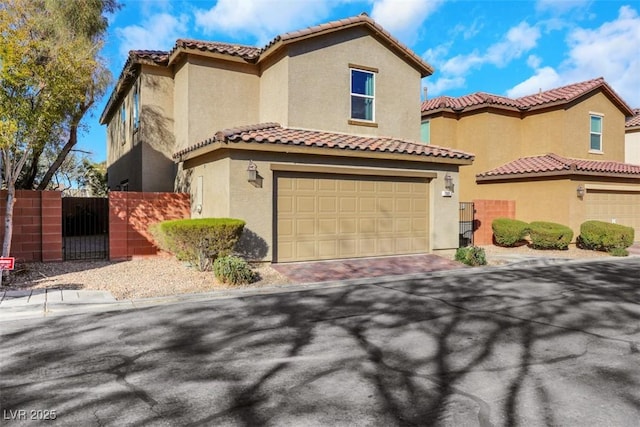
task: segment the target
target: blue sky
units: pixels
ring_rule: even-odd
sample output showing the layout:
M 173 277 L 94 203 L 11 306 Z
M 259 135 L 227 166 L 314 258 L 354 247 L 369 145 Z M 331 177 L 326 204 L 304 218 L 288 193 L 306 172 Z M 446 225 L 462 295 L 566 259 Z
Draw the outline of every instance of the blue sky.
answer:
M 241 43 L 261 47 L 278 34 L 366 12 L 393 35 L 437 69 L 433 75 L 422 80 L 430 98 L 441 95 L 458 96 L 479 91 L 515 97 L 602 76 L 631 107 L 640 107 L 640 3 L 636 0 L 515 0 L 505 1 L 433 0 L 120 0 L 126 5 L 111 18 L 106 45 L 102 52 L 115 78 L 120 74 L 129 49 L 170 50 L 178 37 Z M 79 137 L 79 148 L 92 152 L 94 161 L 106 160 L 106 129 L 97 122 L 112 88 L 85 120 L 88 131 Z

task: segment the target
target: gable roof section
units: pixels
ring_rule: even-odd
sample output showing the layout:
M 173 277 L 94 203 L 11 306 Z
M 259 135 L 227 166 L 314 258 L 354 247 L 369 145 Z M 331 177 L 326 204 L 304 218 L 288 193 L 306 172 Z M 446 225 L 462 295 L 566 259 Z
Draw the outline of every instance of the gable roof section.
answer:
M 408 160 L 419 160 L 415 157 L 429 158 L 434 161 L 439 160 L 448 160 L 452 163 L 469 164 L 473 161 L 474 155 L 466 152 L 415 142 L 392 138 L 380 137 L 368 137 L 349 134 L 290 128 L 286 128 L 277 123 L 265 123 L 228 129 L 217 132 L 215 136 L 178 152 L 173 155 L 174 160 L 178 162 L 221 148 L 247 148 L 257 150 L 262 150 L 268 147 L 289 150 L 293 147 L 299 147 L 305 151 L 313 149 L 321 149 L 327 155 L 343 155 L 347 152 L 359 154 L 366 156 L 374 153 L 399 155 L 404 157 Z
M 634 114 L 626 119 L 625 126 L 625 130 L 631 130 L 640 129 L 640 109 L 634 109 L 633 112 Z
M 211 54 L 218 54 L 232 61 L 241 61 L 255 64 L 270 56 L 283 46 L 310 38 L 358 26 L 364 26 L 380 38 L 387 47 L 396 53 L 408 63 L 419 71 L 423 78 L 434 73 L 434 69 L 414 52 L 391 35 L 365 13 L 357 16 L 334 21 L 279 35 L 262 48 L 232 43 L 205 41 L 189 39 L 178 39 L 171 51 L 131 50 L 113 91 L 100 117 L 100 123 L 105 125 L 107 117 L 112 109 L 135 79 L 138 72 L 138 64 L 148 64 L 160 66 L 170 66 L 182 53 L 190 53 L 205 52 Z
M 300 30 L 290 32 L 277 36 L 264 47 L 261 52 L 261 60 L 277 50 L 280 46 L 303 40 L 308 38 L 322 35 L 345 29 L 359 26 L 363 26 L 367 28 L 381 39 L 389 48 L 414 67 L 421 73 L 421 77 L 426 77 L 433 74 L 434 70 L 432 66 L 427 63 L 414 52 L 394 37 L 381 26 L 365 13 L 361 13 L 360 15 L 343 19 L 337 20 Z
M 632 115 L 633 111 L 622 99 L 606 82 L 604 78 L 600 77 L 589 81 L 580 82 L 518 98 L 512 98 L 480 92 L 455 98 L 443 96 L 424 101 L 421 106 L 422 115 L 443 111 L 449 111 L 458 113 L 464 111 L 471 111 L 478 108 L 491 107 L 524 112 L 556 106 L 564 106 L 585 95 L 600 89 L 626 116 Z
M 640 178 L 640 166 L 620 162 L 567 158 L 551 153 L 540 156 L 523 157 L 486 172 L 476 175 L 477 182 L 484 181 L 551 176 L 564 175 L 589 175 Z

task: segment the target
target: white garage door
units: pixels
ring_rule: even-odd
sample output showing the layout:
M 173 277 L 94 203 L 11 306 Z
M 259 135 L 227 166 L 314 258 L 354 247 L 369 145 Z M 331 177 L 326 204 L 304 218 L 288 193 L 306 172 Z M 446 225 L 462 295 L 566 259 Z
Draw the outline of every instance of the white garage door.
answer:
M 277 177 L 276 216 L 277 239 L 276 256 L 278 262 L 331 259 L 402 254 L 423 253 L 428 251 L 428 228 L 429 184 L 426 179 L 410 178 L 354 176 L 307 173 L 283 173 Z
M 640 192 L 630 192 L 603 190 L 593 190 L 589 189 L 587 193 L 586 201 L 587 209 L 587 220 L 599 220 L 607 222 L 614 222 L 635 228 L 635 241 L 640 241 Z

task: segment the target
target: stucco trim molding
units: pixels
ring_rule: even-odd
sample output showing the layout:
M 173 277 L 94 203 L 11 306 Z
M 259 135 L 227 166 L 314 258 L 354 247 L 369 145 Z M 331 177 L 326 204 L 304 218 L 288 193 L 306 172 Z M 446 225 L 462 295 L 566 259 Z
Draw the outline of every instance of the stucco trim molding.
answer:
M 584 188 L 588 191 L 592 190 L 597 191 L 613 191 L 632 192 L 636 192 L 640 193 L 640 186 L 622 185 L 611 185 L 593 184 L 587 183 Z
M 374 168 L 369 167 L 365 168 L 361 167 L 339 166 L 326 166 L 288 163 L 272 163 L 269 168 L 275 172 L 293 172 L 316 173 L 338 174 L 347 175 L 382 176 L 420 178 L 429 180 L 437 178 L 437 173 L 424 171 L 420 170 L 402 169 Z

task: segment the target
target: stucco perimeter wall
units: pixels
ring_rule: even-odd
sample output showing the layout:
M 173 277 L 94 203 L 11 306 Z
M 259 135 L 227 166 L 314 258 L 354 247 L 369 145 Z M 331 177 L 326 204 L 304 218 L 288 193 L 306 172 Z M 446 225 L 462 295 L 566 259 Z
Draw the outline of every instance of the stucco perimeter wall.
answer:
M 478 185 L 478 198 L 488 200 L 513 200 L 515 204 L 515 218 L 526 222 L 541 221 L 547 221 L 554 222 L 569 226 L 574 232 L 574 241 L 579 233 L 580 226 L 586 219 L 586 209 L 584 201 L 578 198 L 576 189 L 580 183 L 584 184 L 584 181 L 576 181 L 565 177 L 565 179 L 555 179 L 526 182 L 508 182 L 485 184 Z
M 18 190 L 16 192 L 13 214 L 13 229 L 10 256 L 15 257 L 17 262 L 47 261 L 62 261 L 62 209 L 61 192 L 55 191 L 40 191 Z M 4 225 L 6 209 L 7 191 L 3 189 L 0 193 L 0 221 L 3 225 L 0 229 L 0 241 L 4 241 Z
M 444 175 L 450 172 L 457 189 L 458 183 L 457 167 L 445 164 L 352 158 L 346 157 L 313 156 L 289 153 L 289 154 L 236 150 L 222 154 L 214 153 L 201 157 L 197 163 L 192 160 L 185 163 L 185 169 L 190 172 L 192 201 L 197 199 L 196 184 L 200 175 L 204 184 L 202 214 L 195 213 L 197 202 L 193 201 L 192 212 L 193 217 L 231 217 L 246 220 L 245 232 L 239 246 L 242 253 L 249 258 L 271 261 L 273 257 L 272 248 L 274 224 L 274 172 L 270 169 L 273 163 L 281 164 L 286 163 L 319 166 L 341 166 L 383 168 L 414 169 L 422 172 L 431 171 L 437 173 L 437 178 L 431 180 L 430 196 L 430 244 L 432 250 L 457 248 L 458 244 L 458 218 L 459 200 L 456 193 L 451 197 L 442 197 L 441 193 L 444 189 Z M 247 167 L 250 159 L 256 164 L 262 182 L 257 186 L 247 181 Z
M 147 228 L 152 224 L 166 220 L 188 218 L 190 217 L 190 199 L 188 194 L 180 193 L 150 193 L 128 192 L 109 192 L 109 256 L 111 260 L 123 260 L 138 256 L 156 255 L 159 249 L 153 244 L 153 240 Z
M 287 126 L 367 135 L 390 136 L 420 141 L 420 73 L 379 41 L 364 28 L 354 28 L 311 39 L 290 46 L 288 52 L 288 123 L 282 123 Z M 379 70 L 375 75 L 375 122 L 378 127 L 372 127 L 349 124 L 350 114 L 350 64 Z

